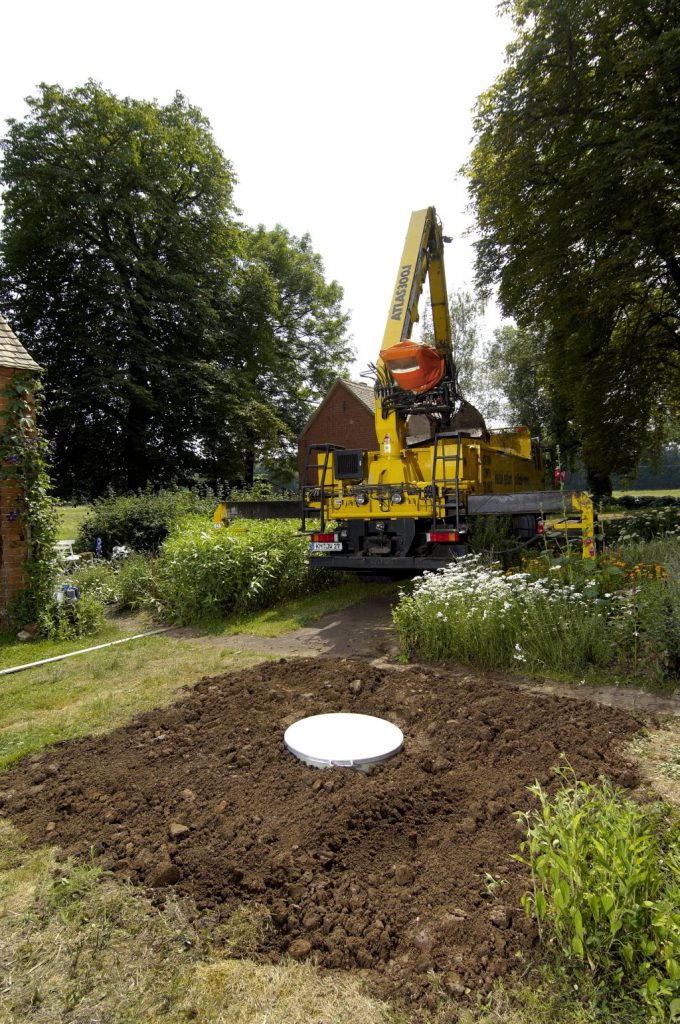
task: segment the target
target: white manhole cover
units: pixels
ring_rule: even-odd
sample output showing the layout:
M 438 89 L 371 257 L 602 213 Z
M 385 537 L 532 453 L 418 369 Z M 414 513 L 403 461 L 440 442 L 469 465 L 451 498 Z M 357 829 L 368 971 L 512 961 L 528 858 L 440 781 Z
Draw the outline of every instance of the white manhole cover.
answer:
M 383 761 L 397 753 L 403 745 L 403 734 L 400 729 L 389 721 L 368 715 L 351 713 L 329 713 L 309 717 L 298 721 L 287 728 L 284 734 L 284 743 L 291 752 L 306 764 L 321 768 L 339 766 L 360 768 Z

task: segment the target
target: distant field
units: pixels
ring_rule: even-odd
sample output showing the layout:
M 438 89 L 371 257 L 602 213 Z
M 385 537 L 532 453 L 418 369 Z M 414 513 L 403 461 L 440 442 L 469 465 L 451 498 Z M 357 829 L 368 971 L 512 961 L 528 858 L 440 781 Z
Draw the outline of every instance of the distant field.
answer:
M 78 531 L 80 525 L 90 509 L 90 506 L 84 505 L 78 506 L 63 506 L 59 509 L 60 517 L 60 522 L 57 537 L 58 540 L 71 540 L 76 538 Z
M 613 491 L 613 497 L 629 496 L 633 497 L 640 496 L 651 496 L 660 497 L 667 496 L 680 497 L 680 488 L 667 488 L 663 489 L 631 490 L 617 490 Z

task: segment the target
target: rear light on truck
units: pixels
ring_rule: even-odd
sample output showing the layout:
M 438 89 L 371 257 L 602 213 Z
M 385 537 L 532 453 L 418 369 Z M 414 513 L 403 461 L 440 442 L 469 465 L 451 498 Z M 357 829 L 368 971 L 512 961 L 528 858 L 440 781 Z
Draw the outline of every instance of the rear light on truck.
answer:
M 460 534 L 456 531 L 438 531 L 436 532 L 428 532 L 426 535 L 426 540 L 431 543 L 455 543 L 460 541 Z
M 324 543 L 333 542 L 337 539 L 335 533 L 311 533 L 311 541 L 315 543 Z

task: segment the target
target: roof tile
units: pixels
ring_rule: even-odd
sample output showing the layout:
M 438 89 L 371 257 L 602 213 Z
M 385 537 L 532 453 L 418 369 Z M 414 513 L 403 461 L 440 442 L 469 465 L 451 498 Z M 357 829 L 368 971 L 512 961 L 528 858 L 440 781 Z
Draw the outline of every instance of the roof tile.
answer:
M 5 318 L 0 313 L 0 367 L 32 370 L 37 371 L 41 368 L 21 344 Z

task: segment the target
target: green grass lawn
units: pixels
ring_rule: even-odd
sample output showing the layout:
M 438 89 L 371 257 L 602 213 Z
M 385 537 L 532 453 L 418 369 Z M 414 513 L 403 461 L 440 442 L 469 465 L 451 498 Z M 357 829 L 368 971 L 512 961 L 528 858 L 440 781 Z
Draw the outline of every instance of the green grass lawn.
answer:
M 227 640 L 221 645 L 200 637 L 180 639 L 161 634 L 9 675 L 0 678 L 0 768 L 24 756 L 63 739 L 110 730 L 130 720 L 136 713 L 172 702 L 180 689 L 208 675 L 246 666 L 268 657 L 267 653 L 234 651 Z M 393 591 L 396 599 L 397 585 L 364 584 L 351 580 L 331 590 L 289 602 L 242 619 L 205 623 L 200 632 L 226 637 L 246 632 L 265 637 L 275 637 L 311 623 L 321 616 Z M 41 640 L 25 644 L 9 638 L 0 643 L 0 669 L 22 665 L 101 644 L 158 627 L 141 619 L 139 625 L 121 624 L 112 619 L 99 634 L 65 641 Z
M 15 640 L 13 635 L 4 635 L 0 641 L 0 670 L 20 665 L 25 664 L 114 640 L 120 639 L 130 634 L 113 622 L 108 622 L 101 631 L 94 636 L 79 637 L 71 640 L 53 640 L 43 639 L 28 643 Z M 137 631 L 142 632 L 155 627 L 151 625 Z
M 182 687 L 194 684 L 204 676 L 246 666 L 266 658 L 264 654 L 235 652 L 225 646 L 212 645 L 200 639 L 184 640 L 161 635 L 106 649 L 3 677 L 0 689 L 0 768 L 56 742 L 78 736 L 106 732 L 128 721 L 137 713 L 170 703 Z M 81 648 L 103 640 L 98 637 L 81 639 Z
M 59 506 L 59 514 L 60 518 L 57 536 L 56 540 L 74 540 L 77 536 L 80 525 L 90 510 L 91 507 L 87 505 L 69 506 Z
M 220 625 L 218 631 L 226 635 L 245 633 L 253 634 L 264 637 L 277 637 L 294 630 L 311 624 L 323 615 L 330 614 L 385 594 L 392 594 L 396 603 L 399 584 L 371 583 L 363 583 L 357 580 L 349 580 L 332 589 L 289 601 L 275 607 L 246 616 L 230 620 Z

